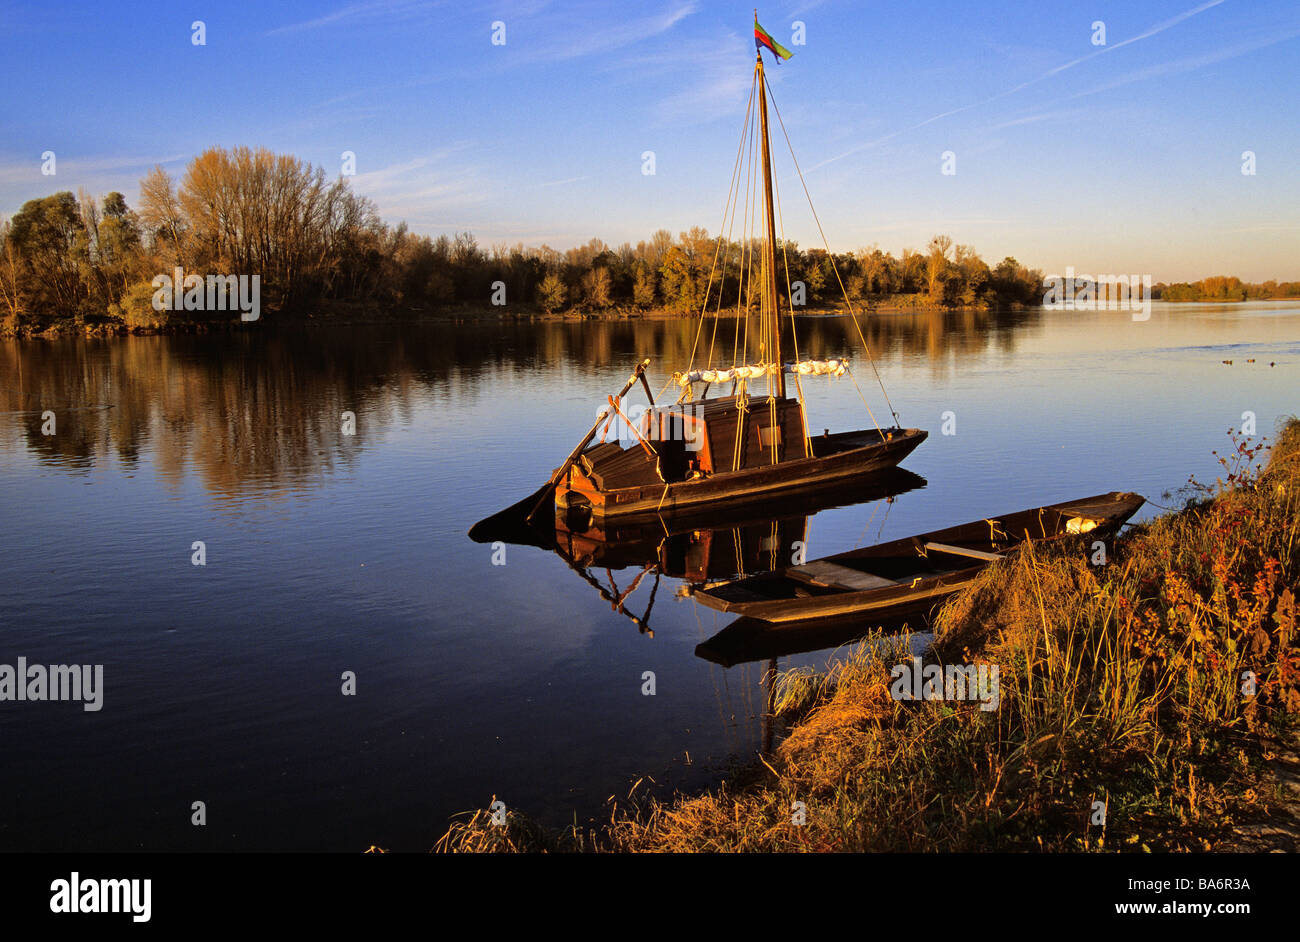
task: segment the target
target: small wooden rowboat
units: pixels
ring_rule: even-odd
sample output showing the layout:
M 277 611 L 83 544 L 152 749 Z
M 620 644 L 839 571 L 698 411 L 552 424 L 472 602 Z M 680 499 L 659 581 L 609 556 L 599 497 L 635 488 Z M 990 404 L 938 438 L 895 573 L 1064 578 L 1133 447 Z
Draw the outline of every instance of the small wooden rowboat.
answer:
M 849 615 L 908 605 L 949 595 L 971 583 L 980 572 L 1027 541 L 1053 540 L 1076 534 L 1106 536 L 1118 530 L 1145 502 L 1141 496 L 1124 492 L 1111 493 L 1034 508 L 995 518 L 989 518 L 852 551 L 750 577 L 696 589 L 693 597 L 713 609 L 774 623 Z

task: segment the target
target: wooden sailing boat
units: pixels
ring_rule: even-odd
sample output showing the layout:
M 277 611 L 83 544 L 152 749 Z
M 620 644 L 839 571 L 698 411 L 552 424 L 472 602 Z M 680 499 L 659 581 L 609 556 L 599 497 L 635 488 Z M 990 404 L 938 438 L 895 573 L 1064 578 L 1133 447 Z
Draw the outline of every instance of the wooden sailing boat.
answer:
M 742 148 L 748 140 L 753 152 L 755 92 L 763 179 L 761 263 L 749 254 L 753 239 L 741 253 L 745 271 L 736 270 L 738 316 L 743 316 L 745 350 L 739 350 L 739 319 L 731 368 L 712 369 L 713 343 L 704 368 L 696 368 L 694 350 L 690 366 L 669 380 L 681 393 L 672 405 L 657 405 L 644 372 L 651 361 L 643 360 L 582 441 L 537 493 L 478 525 L 471 533 L 484 533 L 508 515 L 538 519 L 550 503 L 561 516 L 576 509 L 598 521 L 647 521 L 794 493 L 810 488 L 851 482 L 895 466 L 928 436 L 923 430 L 901 427 L 890 403 L 894 426 L 812 435 L 808 427 L 802 384 L 804 376 L 851 376 L 847 359 L 799 360 L 796 334 L 790 329 L 796 358 L 788 363 L 782 353 L 784 323 L 778 290 L 777 232 L 768 119 L 768 99 L 761 45 L 758 49 Z M 625 416 L 621 401 L 640 382 L 651 406 L 639 423 L 630 423 L 635 438 L 626 447 L 616 440 L 593 443 L 600 429 Z M 696 339 L 697 350 L 714 281 L 711 270 Z M 759 328 L 750 338 L 750 308 L 757 301 Z M 727 265 L 724 258 L 715 319 L 720 315 Z M 731 386 L 726 395 L 708 398 L 710 386 Z M 739 207 L 740 154 L 732 182 Z M 853 323 L 866 349 L 866 342 L 845 291 Z M 787 265 L 786 285 L 791 315 L 794 307 Z M 793 377 L 796 396 L 787 396 L 786 376 Z M 751 214 L 746 196 L 745 220 L 758 220 L 758 209 Z M 758 361 L 746 363 L 752 346 Z M 719 251 L 727 240 L 719 234 Z

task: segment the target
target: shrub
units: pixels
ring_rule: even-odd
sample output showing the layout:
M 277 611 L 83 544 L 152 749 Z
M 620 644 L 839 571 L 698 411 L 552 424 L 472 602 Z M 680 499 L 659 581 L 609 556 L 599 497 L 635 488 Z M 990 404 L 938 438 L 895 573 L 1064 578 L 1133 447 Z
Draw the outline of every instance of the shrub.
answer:
M 133 329 L 154 329 L 159 328 L 174 320 L 170 309 L 156 310 L 153 304 L 155 289 L 150 282 L 141 281 L 133 284 L 124 293 L 120 302 L 109 306 L 109 316 L 120 320 L 126 326 Z

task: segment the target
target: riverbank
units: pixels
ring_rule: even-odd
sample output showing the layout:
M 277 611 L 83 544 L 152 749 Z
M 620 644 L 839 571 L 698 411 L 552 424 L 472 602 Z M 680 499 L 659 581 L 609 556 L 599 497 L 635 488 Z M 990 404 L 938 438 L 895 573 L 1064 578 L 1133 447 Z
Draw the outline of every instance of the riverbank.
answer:
M 133 327 L 107 319 L 81 323 L 71 318 L 47 324 L 15 326 L 0 318 L 0 338 L 43 339 L 72 336 L 102 337 L 135 335 L 188 334 L 263 329 L 267 327 L 346 326 L 377 324 L 436 324 L 477 323 L 501 321 L 566 322 L 652 320 L 669 320 L 699 316 L 699 311 L 689 312 L 669 307 L 639 308 L 635 307 L 583 308 L 549 313 L 534 305 L 460 305 L 429 308 L 397 308 L 366 304 L 328 304 L 307 315 L 276 315 L 248 323 L 237 320 L 181 320 L 157 326 Z M 1029 307 L 1018 303 L 995 308 L 985 304 L 965 306 L 936 304 L 923 295 L 903 295 L 854 305 L 857 315 L 965 312 L 985 312 L 993 310 L 1025 310 Z M 852 313 L 844 304 L 800 307 L 796 317 L 837 317 Z M 722 319 L 733 320 L 740 317 L 734 307 L 716 312 Z
M 780 678 L 779 709 L 793 724 L 776 752 L 702 795 L 612 804 L 607 825 L 560 834 L 544 831 L 512 811 L 502 827 L 485 811 L 453 824 L 436 844 L 440 851 L 1121 851 L 1144 852 L 1254 849 L 1259 835 L 1294 851 L 1296 795 L 1278 758 L 1294 754 L 1300 703 L 1300 642 L 1295 595 L 1300 581 L 1300 419 L 1282 427 L 1265 463 L 1261 444 L 1236 442 L 1217 485 L 1199 490 L 1185 508 L 1135 527 L 1114 542 L 1105 566 L 1092 566 L 1086 537 L 1074 546 L 1036 547 L 992 568 L 940 612 L 927 663 L 999 665 L 999 705 L 991 712 L 972 702 L 894 700 L 889 667 L 906 659 L 901 641 L 876 638 L 860 644 L 826 677 L 790 673 Z

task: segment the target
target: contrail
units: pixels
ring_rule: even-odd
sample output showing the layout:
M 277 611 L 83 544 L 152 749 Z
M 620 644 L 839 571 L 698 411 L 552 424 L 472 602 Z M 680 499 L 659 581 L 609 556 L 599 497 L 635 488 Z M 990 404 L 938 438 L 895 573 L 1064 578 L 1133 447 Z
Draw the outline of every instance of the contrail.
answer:
M 1060 65 L 1043 74 L 983 100 L 949 110 L 932 116 L 917 123 L 886 135 L 815 164 L 806 172 L 811 172 L 836 161 L 942 119 L 1001 99 L 1070 69 L 1088 60 L 1161 33 L 1186 20 L 1226 1 L 1222 0 L 1207 0 L 1209 1 L 1159 23 L 1142 33 L 1110 46 L 1103 47 L 1093 52 Z

